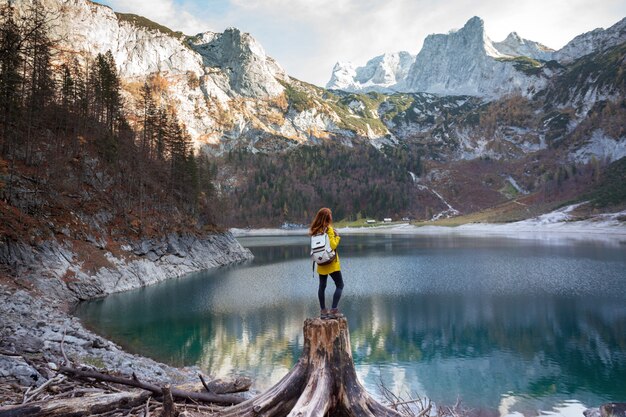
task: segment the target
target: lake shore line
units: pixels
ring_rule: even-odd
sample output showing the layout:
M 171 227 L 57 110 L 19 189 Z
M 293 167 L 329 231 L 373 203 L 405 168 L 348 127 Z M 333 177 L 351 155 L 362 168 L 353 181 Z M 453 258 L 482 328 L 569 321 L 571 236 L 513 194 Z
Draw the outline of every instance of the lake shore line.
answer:
M 33 245 L 23 242 L 4 242 L 0 247 L 0 266 L 7 266 L 8 274 L 0 274 L 0 389 L 0 406 L 12 404 L 28 389 L 36 389 L 57 376 L 60 365 L 66 363 L 65 356 L 76 366 L 116 373 L 128 376 L 134 375 L 141 380 L 159 384 L 178 384 L 199 381 L 197 376 L 200 370 L 197 366 L 180 368 L 161 363 L 146 357 L 127 352 L 125 348 L 86 327 L 72 312 L 78 302 L 148 286 L 192 272 L 244 262 L 253 258 L 251 252 L 239 244 L 229 232 L 204 236 L 170 235 L 162 239 L 147 239 L 126 243 L 119 248 L 104 245 L 96 250 L 82 242 L 47 241 L 39 245 Z
M 457 226 L 421 225 L 414 225 L 407 222 L 358 227 L 337 227 L 338 232 L 344 234 L 388 234 L 411 235 L 440 235 L 478 237 L 483 236 L 496 236 L 521 239 L 557 239 L 626 241 L 626 211 L 614 213 L 596 215 L 588 219 L 575 221 L 569 214 L 572 206 L 534 218 L 517 222 L 496 224 L 484 223 L 469 223 Z M 307 229 L 291 229 L 269 228 L 250 229 L 232 228 L 231 232 L 236 237 L 259 236 L 302 236 L 307 235 Z

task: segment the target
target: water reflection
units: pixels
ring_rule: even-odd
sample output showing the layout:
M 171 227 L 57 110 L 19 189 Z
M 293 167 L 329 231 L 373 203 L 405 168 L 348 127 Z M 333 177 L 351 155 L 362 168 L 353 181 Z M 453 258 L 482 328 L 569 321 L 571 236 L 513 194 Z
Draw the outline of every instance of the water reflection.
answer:
M 564 416 L 580 407 L 626 398 L 626 353 L 625 252 L 596 245 L 544 246 L 536 242 L 515 242 L 498 239 L 354 237 L 342 241 L 342 262 L 346 284 L 342 306 L 349 318 L 352 346 L 359 377 L 373 393 L 380 378 L 396 392 L 415 392 L 445 403 L 454 403 L 459 395 L 468 406 L 498 409 L 501 414 L 533 414 L 538 410 L 548 410 Z M 177 365 L 199 364 L 207 373 L 220 376 L 244 372 L 254 377 L 256 389 L 266 389 L 282 377 L 296 361 L 302 348 L 302 322 L 317 311 L 315 296 L 316 287 L 307 258 L 306 237 L 284 237 L 276 241 L 266 238 L 245 241 L 257 258 L 248 265 L 202 273 L 130 293 L 116 295 L 80 306 L 78 314 L 89 324 L 131 350 Z

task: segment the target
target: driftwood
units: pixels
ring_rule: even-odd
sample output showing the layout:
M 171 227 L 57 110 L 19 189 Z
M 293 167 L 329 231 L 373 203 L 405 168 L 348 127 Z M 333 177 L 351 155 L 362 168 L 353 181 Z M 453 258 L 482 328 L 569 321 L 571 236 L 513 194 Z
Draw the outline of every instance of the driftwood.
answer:
M 248 391 L 252 384 L 252 380 L 250 378 L 241 376 L 231 380 L 216 379 L 212 380 L 207 383 L 203 376 L 199 373 L 198 375 L 205 389 L 209 392 L 217 394 L 221 394 L 234 393 Z
M 398 412 L 387 408 L 374 400 L 362 386 L 358 380 L 352 358 L 347 320 L 344 318 L 329 320 L 316 319 L 306 319 L 304 326 L 304 348 L 300 359 L 291 371 L 273 387 L 259 396 L 219 412 L 214 416 L 225 417 L 259 416 L 270 417 L 298 416 L 317 417 L 331 416 L 352 417 L 392 417 L 402 416 Z
M 63 381 L 66 377 L 61 374 L 57 374 L 55 377 L 50 379 L 39 387 L 31 391 L 29 386 L 29 389 L 25 392 L 22 404 L 25 404 L 29 402 L 33 399 L 40 393 L 46 390 L 50 386 L 58 383 Z
M 125 385 L 140 388 L 149 391 L 158 396 L 162 396 L 162 388 L 156 385 L 141 381 L 134 375 L 132 379 L 104 374 L 96 371 L 71 368 L 66 366 L 60 366 L 60 372 L 75 377 L 85 379 L 85 378 Z M 232 395 L 185 391 L 176 388 L 172 388 L 171 393 L 173 397 L 201 402 L 205 402 L 222 405 L 231 405 L 241 403 L 245 399 L 239 396 Z
M 104 413 L 113 410 L 130 409 L 146 402 L 150 394 L 145 391 L 139 391 L 137 392 L 128 392 L 108 394 L 96 394 L 84 396 L 76 398 L 67 398 L 52 400 L 45 400 L 21 405 L 0 407 L 0 417 L 18 417 L 27 416 L 34 417 L 73 416 L 78 417 Z

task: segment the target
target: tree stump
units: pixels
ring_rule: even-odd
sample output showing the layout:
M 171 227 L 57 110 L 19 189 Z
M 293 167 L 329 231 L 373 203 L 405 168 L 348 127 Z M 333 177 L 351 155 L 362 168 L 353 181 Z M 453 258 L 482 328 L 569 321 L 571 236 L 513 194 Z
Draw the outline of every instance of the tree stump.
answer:
M 287 375 L 274 386 L 261 395 L 219 412 L 215 416 L 226 417 L 255 416 L 273 417 L 296 416 L 325 417 L 401 416 L 398 412 L 389 409 L 375 401 L 358 381 L 352 357 L 347 320 L 345 318 L 326 320 L 315 318 L 306 320 L 304 324 L 304 333 L 305 339 L 303 352 L 297 363 Z

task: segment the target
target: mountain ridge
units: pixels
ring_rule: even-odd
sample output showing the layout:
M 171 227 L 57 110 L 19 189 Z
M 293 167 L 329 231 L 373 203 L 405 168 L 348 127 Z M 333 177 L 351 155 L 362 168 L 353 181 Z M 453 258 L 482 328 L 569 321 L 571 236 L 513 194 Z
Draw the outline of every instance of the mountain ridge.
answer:
M 625 93 L 623 44 L 609 46 L 620 40 L 621 31 L 609 30 L 610 42 L 595 42 L 603 49 L 565 64 L 514 55 L 524 48 L 537 53 L 553 53 L 541 45 L 514 35 L 507 36 L 508 55 L 486 36 L 482 19 L 475 17 L 455 33 L 430 35 L 409 69 L 410 54 L 402 52 L 379 56 L 364 70 L 351 69 L 364 82 L 394 83 L 406 73 L 405 91 L 365 93 L 323 89 L 288 76 L 253 37 L 236 29 L 186 36 L 139 17 L 121 18 L 110 9 L 82 0 L 42 0 L 45 4 L 64 13 L 57 30 L 68 35 L 64 40 L 69 59 L 112 49 L 122 78 L 122 92 L 129 123 L 139 135 L 144 128 L 144 86 L 149 86 L 161 109 L 175 109 L 180 129 L 188 131 L 201 155 L 209 155 L 215 175 L 214 185 L 229 208 L 222 213 L 239 213 L 223 222 L 238 225 L 261 213 L 270 213 L 268 221 L 307 219 L 310 204 L 334 202 L 329 189 L 352 196 L 346 207 L 364 206 L 377 215 L 393 209 L 396 214 L 433 218 L 442 213 L 470 212 L 506 202 L 517 195 L 509 187 L 514 183 L 531 195 L 553 188 L 561 191 L 539 199 L 553 205 L 555 198 L 576 198 L 584 187 L 580 181 L 602 173 L 605 166 L 624 156 L 626 133 L 621 120 L 626 118 L 622 103 Z M 337 163 L 348 163 L 354 168 L 330 184 L 317 168 L 323 155 Z M 410 88 L 427 84 L 439 86 L 435 91 L 415 93 Z M 240 213 L 243 200 L 258 214 Z M 461 68 L 462 72 L 450 75 L 446 68 Z M 364 168 L 368 160 L 379 169 Z M 418 62 L 430 66 L 426 73 Z M 393 169 L 381 169 L 386 164 L 394 165 Z M 310 149 L 322 145 L 324 152 Z M 33 0 L 19 0 L 24 5 Z
M 391 92 L 423 92 L 441 94 L 469 94 L 490 99 L 495 99 L 507 94 L 516 93 L 530 96 L 546 86 L 546 80 L 552 76 L 552 71 L 544 63 L 554 60 L 560 63 L 569 63 L 590 53 L 601 51 L 626 41 L 626 17 L 607 29 L 598 29 L 578 35 L 557 51 L 537 42 L 522 38 L 515 32 L 511 32 L 503 41 L 493 42 L 485 33 L 483 20 L 475 15 L 460 29 L 444 34 L 431 34 L 426 37 L 423 45 L 405 79 L 399 79 L 396 84 L 379 85 L 372 83 L 364 85 L 349 77 L 350 73 L 343 68 L 352 68 L 353 74 L 362 68 L 350 63 L 337 63 L 333 69 L 333 74 L 326 87 L 352 92 L 382 91 Z M 535 68 L 518 65 L 524 59 Z M 335 77 L 336 73 L 342 73 L 344 77 Z M 507 81 L 508 87 L 503 87 L 503 81 Z

